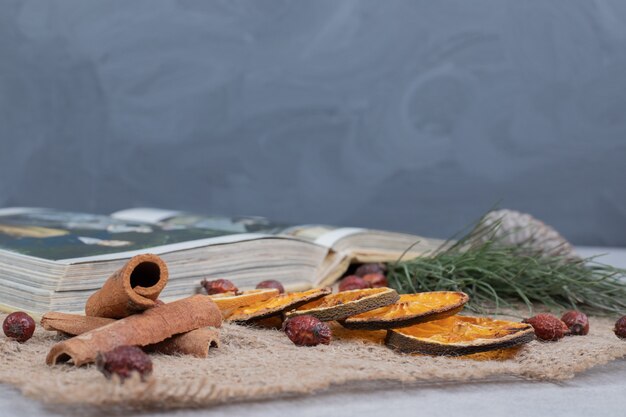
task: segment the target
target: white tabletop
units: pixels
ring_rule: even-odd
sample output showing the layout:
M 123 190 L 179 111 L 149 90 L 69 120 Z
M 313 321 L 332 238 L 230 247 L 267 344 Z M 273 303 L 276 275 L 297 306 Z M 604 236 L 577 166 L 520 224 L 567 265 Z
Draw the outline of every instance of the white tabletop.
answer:
M 181 410 L 172 412 L 140 414 L 144 417 L 257 416 L 272 415 L 276 416 L 289 415 L 300 417 L 340 416 L 344 417 L 357 416 L 426 416 L 430 417 L 459 415 L 480 416 L 539 416 L 564 417 L 583 416 L 626 417 L 626 360 L 622 359 L 594 369 L 564 383 L 536 382 L 480 382 L 468 384 L 443 384 L 396 389 L 341 391 L 300 398 L 266 402 L 235 404 L 203 410 Z M 109 416 L 118 414 L 93 410 L 48 407 L 23 397 L 15 389 L 0 384 L 0 417 L 25 416 L 33 417 L 62 415 L 83 416 Z M 579 248 L 579 253 L 584 257 L 602 253 L 607 253 L 599 261 L 626 268 L 626 249 L 608 248 Z M 130 417 L 131 413 L 121 412 L 119 416 Z

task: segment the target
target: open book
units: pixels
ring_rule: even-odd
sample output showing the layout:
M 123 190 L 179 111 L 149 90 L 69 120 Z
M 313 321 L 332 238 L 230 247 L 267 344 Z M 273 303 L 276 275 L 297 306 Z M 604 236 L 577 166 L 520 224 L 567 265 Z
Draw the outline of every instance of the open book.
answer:
M 341 228 L 318 225 L 303 225 L 297 226 L 275 223 L 259 217 L 219 217 L 194 215 L 177 211 L 143 208 L 123 210 L 108 216 L 67 212 L 37 208 L 0 208 L 0 310 L 22 310 L 37 314 L 52 310 L 72 312 L 81 312 L 89 295 L 101 287 L 105 280 L 131 257 L 143 253 L 153 253 L 162 257 L 169 266 L 170 281 L 161 298 L 166 301 L 198 293 L 200 279 L 228 278 L 241 289 L 254 288 L 258 282 L 268 279 L 277 279 L 290 291 L 333 284 L 346 270 L 352 262 L 394 262 L 406 251 L 405 257 L 409 258 L 432 253 L 442 244 L 442 240 L 421 238 L 413 235 L 356 228 Z

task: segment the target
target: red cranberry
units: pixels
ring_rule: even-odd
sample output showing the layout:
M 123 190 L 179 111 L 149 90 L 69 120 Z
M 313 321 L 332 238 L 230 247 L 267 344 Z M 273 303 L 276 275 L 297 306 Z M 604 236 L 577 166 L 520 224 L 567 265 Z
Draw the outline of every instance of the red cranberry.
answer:
M 206 280 L 201 281 L 201 285 L 206 289 L 208 295 L 212 295 L 224 293 L 229 292 L 238 292 L 238 289 L 231 281 L 224 279 L 208 280 L 204 279 Z
M 617 337 L 622 339 L 626 339 L 626 316 L 623 316 L 615 323 L 614 332 Z
M 280 282 L 276 280 L 266 280 L 257 284 L 256 288 L 259 289 L 277 289 L 279 292 L 281 294 L 285 292 L 283 285 Z
M 3 330 L 5 335 L 10 338 L 14 339 L 19 342 L 22 343 L 31 338 L 35 330 L 36 324 L 32 317 L 23 312 L 15 312 L 8 315 L 3 322 Z
M 372 288 L 387 287 L 388 285 L 387 279 L 385 275 L 381 273 L 370 273 L 372 274 L 367 274 L 363 276 L 363 280 L 365 280 L 369 285 Z
M 384 275 L 386 271 L 386 266 L 382 263 L 367 263 L 359 266 L 355 271 L 354 275 L 362 277 L 366 275 L 375 273 L 379 273 Z
M 562 338 L 570 332 L 566 324 L 553 315 L 543 313 L 522 321 L 525 323 L 531 324 L 538 339 L 545 341 L 556 341 Z
M 133 372 L 138 372 L 143 380 L 152 373 L 153 367 L 150 357 L 139 348 L 135 346 L 119 346 L 108 352 L 104 353 L 98 353 L 96 360 L 96 366 L 108 379 L 114 374 L 119 376 L 122 382 L 127 378 L 129 378 Z
M 308 315 L 293 317 L 284 322 L 283 329 L 290 340 L 295 344 L 299 346 L 315 346 L 319 344 L 329 344 L 333 335 L 327 324 L 312 316 Z
M 370 287 L 368 283 L 362 278 L 355 275 L 351 275 L 346 277 L 340 281 L 339 286 L 339 291 L 344 291 L 360 289 L 365 289 Z
M 588 318 L 584 313 L 577 311 L 568 311 L 562 316 L 561 321 L 563 321 L 569 329 L 571 335 L 587 335 L 589 331 L 589 322 Z

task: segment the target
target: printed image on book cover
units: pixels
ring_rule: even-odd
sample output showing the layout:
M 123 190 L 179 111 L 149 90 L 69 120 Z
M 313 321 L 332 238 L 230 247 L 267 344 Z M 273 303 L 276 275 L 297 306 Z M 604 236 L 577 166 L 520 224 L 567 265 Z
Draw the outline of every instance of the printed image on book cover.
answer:
M 251 233 L 275 235 L 281 232 L 289 226 L 278 224 L 259 217 L 205 217 L 183 214 L 178 214 L 155 223 L 123 220 L 103 215 L 67 212 L 45 209 L 22 209 L 0 214 L 0 248 L 26 255 L 52 260 L 94 256 L 127 251 L 139 250 L 152 247 L 230 235 Z

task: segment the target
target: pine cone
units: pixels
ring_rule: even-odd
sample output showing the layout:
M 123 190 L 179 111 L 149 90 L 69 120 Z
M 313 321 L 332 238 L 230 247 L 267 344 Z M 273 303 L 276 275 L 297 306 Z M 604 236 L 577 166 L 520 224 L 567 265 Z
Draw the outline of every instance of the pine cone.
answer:
M 532 255 L 537 253 L 547 256 L 561 257 L 568 262 L 578 262 L 582 259 L 576 254 L 572 245 L 552 227 L 528 214 L 512 210 L 502 209 L 487 213 L 481 222 L 472 233 L 478 242 L 494 241 L 505 246 L 516 246 Z M 501 223 L 497 227 L 497 222 Z

